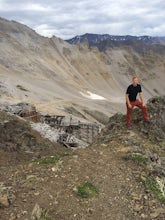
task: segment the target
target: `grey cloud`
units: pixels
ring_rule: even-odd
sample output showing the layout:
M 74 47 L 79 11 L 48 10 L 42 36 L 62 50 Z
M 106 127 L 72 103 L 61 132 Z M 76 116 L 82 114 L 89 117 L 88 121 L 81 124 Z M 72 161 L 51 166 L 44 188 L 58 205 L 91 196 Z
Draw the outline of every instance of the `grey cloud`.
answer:
M 25 2 L 17 0 L 0 0 L 0 16 L 9 19 L 15 20 L 31 27 L 41 34 L 49 36 L 55 35 L 64 39 L 65 39 L 88 32 L 89 33 L 97 33 L 104 34 L 104 33 L 120 35 L 124 34 L 137 35 L 154 35 L 165 36 L 165 28 L 164 24 L 165 16 L 164 12 L 165 6 L 164 0 L 145 1 L 141 0 L 132 1 L 128 0 L 121 0 L 117 1 L 113 0 L 69 0 L 46 0 L 48 1 L 40 0 L 29 0 Z

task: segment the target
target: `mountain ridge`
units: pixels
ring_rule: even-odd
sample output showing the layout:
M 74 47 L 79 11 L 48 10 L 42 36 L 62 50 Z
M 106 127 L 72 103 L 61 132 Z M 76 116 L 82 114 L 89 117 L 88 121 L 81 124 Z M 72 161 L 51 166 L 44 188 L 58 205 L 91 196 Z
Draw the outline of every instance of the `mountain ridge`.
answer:
M 118 47 L 123 47 L 127 46 L 128 47 L 132 47 L 136 52 L 141 53 L 145 50 L 151 50 L 149 49 L 159 50 L 162 48 L 159 48 L 165 46 L 165 37 L 161 37 L 143 36 L 120 35 L 99 34 L 90 34 L 86 33 L 86 34 L 78 36 L 77 36 L 66 41 L 71 44 L 81 44 L 86 42 L 89 48 L 96 47 L 101 51 L 105 52 L 109 47 L 113 48 Z
M 143 41 L 149 43 L 160 43 L 161 45 L 161 41 L 164 41 L 165 43 L 165 36 L 155 36 L 143 35 L 139 36 L 127 35 L 116 35 L 104 34 L 100 34 L 86 33 L 82 35 L 78 35 L 70 39 L 65 40 L 69 43 L 74 44 L 81 43 L 86 39 L 88 40 L 89 44 L 90 45 L 98 43 L 101 41 L 107 40 L 116 41 L 125 41 L 132 40 Z

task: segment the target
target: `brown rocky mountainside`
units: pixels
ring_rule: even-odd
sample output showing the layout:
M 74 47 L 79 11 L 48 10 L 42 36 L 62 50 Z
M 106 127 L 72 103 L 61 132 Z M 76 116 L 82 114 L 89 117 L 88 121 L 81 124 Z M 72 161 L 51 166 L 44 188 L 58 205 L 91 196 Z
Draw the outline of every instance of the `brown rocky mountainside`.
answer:
M 4 112 L 0 112 L 0 137 L 1 141 L 0 148 L 0 219 L 5 220 L 69 220 L 95 220 L 112 220 L 116 219 L 121 220 L 161 220 L 165 219 L 165 113 L 164 109 L 165 103 L 165 97 L 157 97 L 149 100 L 148 105 L 150 120 L 150 124 L 145 124 L 142 119 L 141 111 L 137 109 L 133 112 L 132 120 L 133 124 L 132 130 L 125 129 L 125 115 L 120 114 L 116 114 L 109 119 L 109 122 L 95 139 L 93 144 L 84 149 L 80 148 L 75 150 L 66 148 L 51 142 L 43 138 L 35 131 L 30 127 L 28 122 L 20 118 Z
M 7 220 L 122 220 L 165 220 L 165 99 L 164 95 L 165 89 L 164 81 L 165 59 L 164 45 L 160 46 L 161 50 L 148 49 L 142 53 L 137 51 L 130 45 L 118 47 L 107 47 L 105 51 L 101 52 L 96 48 L 89 48 L 87 44 L 71 45 L 64 41 L 55 37 L 47 38 L 40 36 L 28 27 L 13 21 L 8 21 L 0 18 L 0 220 Z M 140 77 L 147 103 L 150 119 L 149 123 L 143 123 L 142 112 L 138 109 L 134 110 L 132 116 L 132 129 L 126 129 L 125 122 L 125 106 L 124 93 L 134 74 Z M 75 142 L 79 144 L 75 146 Z
M 35 104 L 39 111 L 48 112 L 54 114 L 64 114 L 69 113 L 78 116 L 82 116 L 91 121 L 95 121 L 95 116 L 96 112 L 108 117 L 117 112 L 125 112 L 124 101 L 124 95 L 126 87 L 130 82 L 133 75 L 138 75 L 143 86 L 146 99 L 156 95 L 163 95 L 165 90 L 164 80 L 165 60 L 165 50 L 163 44 L 159 50 L 150 49 L 141 53 L 136 52 L 131 46 L 126 46 L 107 48 L 105 52 L 101 52 L 96 48 L 89 49 L 86 43 L 78 45 L 71 45 L 64 41 L 56 37 L 48 38 L 40 36 L 34 31 L 26 26 L 13 21 L 9 21 L 1 18 L 0 23 L 0 103 L 10 104 L 24 101 Z

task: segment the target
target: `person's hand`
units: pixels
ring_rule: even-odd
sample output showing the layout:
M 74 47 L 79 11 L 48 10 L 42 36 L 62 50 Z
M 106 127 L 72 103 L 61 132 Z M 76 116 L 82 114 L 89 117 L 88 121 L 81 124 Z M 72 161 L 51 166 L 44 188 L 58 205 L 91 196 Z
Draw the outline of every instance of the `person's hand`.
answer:
M 142 107 L 145 107 L 145 103 L 143 101 L 142 103 Z
M 132 105 L 130 104 L 128 104 L 128 108 L 132 109 L 130 108 L 132 108 Z

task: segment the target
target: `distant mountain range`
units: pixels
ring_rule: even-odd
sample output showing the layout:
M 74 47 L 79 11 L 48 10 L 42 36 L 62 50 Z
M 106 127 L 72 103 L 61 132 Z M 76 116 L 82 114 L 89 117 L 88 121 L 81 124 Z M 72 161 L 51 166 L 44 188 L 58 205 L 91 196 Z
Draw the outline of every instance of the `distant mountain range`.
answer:
M 143 36 L 137 36 L 123 35 L 123 36 L 104 34 L 93 34 L 87 33 L 83 35 L 74 36 L 76 37 L 66 40 L 66 41 L 71 44 L 79 44 L 84 42 L 87 41 L 90 48 L 91 47 L 95 46 L 97 47 L 101 50 L 105 50 L 108 47 L 118 47 L 126 45 L 139 44 L 150 44 L 148 45 L 154 44 L 165 45 L 165 37 L 161 37 Z

